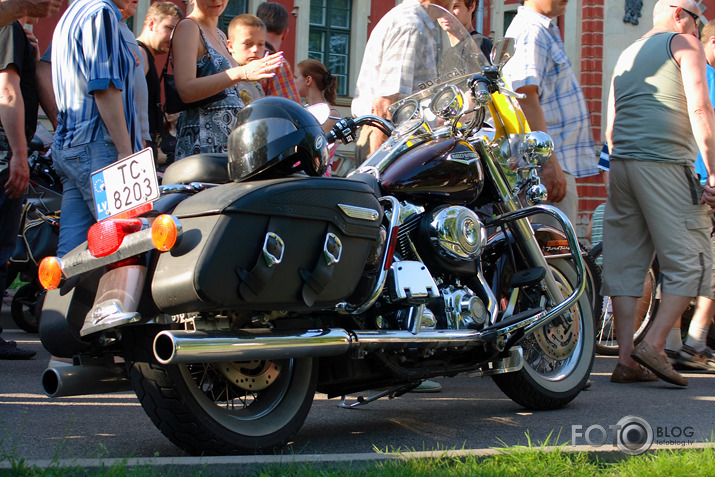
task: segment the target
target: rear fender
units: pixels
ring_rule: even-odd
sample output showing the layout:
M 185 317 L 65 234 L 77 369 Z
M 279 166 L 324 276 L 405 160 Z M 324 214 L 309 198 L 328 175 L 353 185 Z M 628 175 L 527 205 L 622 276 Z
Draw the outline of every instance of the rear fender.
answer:
M 87 350 L 91 347 L 91 343 L 82 339 L 79 332 L 84 323 L 85 316 L 93 306 L 97 286 L 104 270 L 100 269 L 67 280 L 61 287 L 47 292 L 42 311 L 39 330 L 40 338 L 43 345 L 52 355 L 65 358 L 70 358 L 74 355 Z

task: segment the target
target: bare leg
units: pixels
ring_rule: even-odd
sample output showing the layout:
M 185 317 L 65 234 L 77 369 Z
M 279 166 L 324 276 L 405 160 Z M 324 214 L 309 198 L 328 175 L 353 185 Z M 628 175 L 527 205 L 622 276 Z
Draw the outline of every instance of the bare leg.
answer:
M 688 332 L 685 342 L 680 351 L 678 358 L 678 362 L 687 366 L 698 369 L 715 370 L 715 354 L 707 345 L 707 340 L 708 334 L 713 318 L 715 311 L 715 301 L 705 297 L 698 297 L 697 305 Z
M 697 305 L 691 322 L 691 326 L 694 324 L 705 327 L 709 327 L 712 323 L 715 315 L 715 301 L 702 296 L 697 298 Z
M 664 353 L 665 341 L 670 330 L 685 310 L 690 302 L 691 298 L 663 293 L 660 305 L 652 324 L 645 337 L 644 341 L 648 342 L 654 349 L 660 353 Z
M 614 296 L 612 299 L 613 315 L 617 340 L 619 348 L 619 363 L 627 367 L 632 368 L 637 367 L 638 363 L 630 357 L 634 347 L 633 339 L 635 323 L 635 311 L 639 297 L 621 296 Z

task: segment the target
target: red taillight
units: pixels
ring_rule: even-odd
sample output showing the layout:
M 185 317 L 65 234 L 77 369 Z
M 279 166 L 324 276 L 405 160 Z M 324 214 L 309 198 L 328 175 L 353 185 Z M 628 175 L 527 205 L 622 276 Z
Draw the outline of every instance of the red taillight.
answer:
M 398 225 L 391 230 L 390 240 L 387 251 L 387 258 L 385 262 L 384 270 L 389 270 L 393 262 L 395 252 L 396 248 L 399 229 Z
M 125 236 L 142 230 L 144 223 L 141 219 L 108 219 L 93 225 L 88 232 L 88 247 L 91 254 L 95 257 L 101 257 L 106 256 L 116 251 L 120 246 Z

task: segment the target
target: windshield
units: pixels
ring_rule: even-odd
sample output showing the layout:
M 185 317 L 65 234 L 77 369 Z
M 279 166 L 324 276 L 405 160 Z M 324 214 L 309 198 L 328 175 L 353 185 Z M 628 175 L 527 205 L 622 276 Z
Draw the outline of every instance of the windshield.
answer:
M 481 71 L 482 66 L 489 65 L 489 62 L 464 26 L 450 12 L 439 6 L 430 4 L 417 4 L 410 7 L 409 13 L 414 13 L 416 27 L 409 33 L 416 36 L 415 42 L 419 45 L 417 58 L 404 58 L 404 64 L 414 68 L 412 87 L 408 94 L 402 94 L 398 101 L 391 106 L 392 112 L 407 99 L 414 99 L 419 103 L 421 99 L 429 97 L 446 84 L 458 85 L 468 79 L 473 74 Z M 408 119 L 408 117 L 395 118 L 397 124 Z M 408 68 L 403 65 L 403 70 L 408 71 Z

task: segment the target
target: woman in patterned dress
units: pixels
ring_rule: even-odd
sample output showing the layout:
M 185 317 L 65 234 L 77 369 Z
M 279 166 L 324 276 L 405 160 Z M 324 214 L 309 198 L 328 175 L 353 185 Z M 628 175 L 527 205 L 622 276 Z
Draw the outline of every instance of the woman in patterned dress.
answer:
M 239 81 L 254 81 L 275 76 L 273 70 L 280 66 L 282 59 L 282 51 L 240 67 L 231 56 L 226 45 L 225 35 L 217 27 L 219 17 L 228 5 L 228 0 L 193 0 L 193 9 L 187 17 L 188 21 L 182 21 L 177 24 L 173 37 L 172 56 L 176 88 L 185 104 L 199 101 L 224 91 L 225 98 L 203 106 L 191 108 L 182 112 L 177 123 L 176 159 L 200 153 L 226 152 L 228 137 L 235 126 L 237 113 L 244 106 L 235 86 Z

